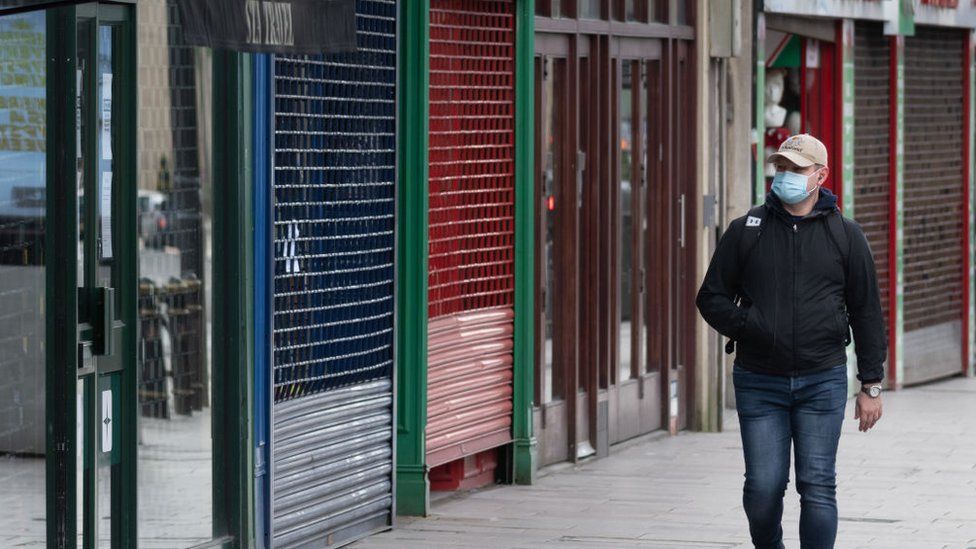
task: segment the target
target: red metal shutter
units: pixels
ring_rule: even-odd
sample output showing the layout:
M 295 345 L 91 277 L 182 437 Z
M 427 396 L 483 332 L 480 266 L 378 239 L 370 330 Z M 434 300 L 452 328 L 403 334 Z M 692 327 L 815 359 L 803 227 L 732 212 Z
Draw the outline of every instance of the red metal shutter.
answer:
M 512 333 L 514 290 L 514 2 L 510 0 L 432 0 L 430 14 L 429 248 L 429 325 L 427 463 L 431 467 L 511 441 L 512 382 Z
M 855 217 L 862 227 L 869 242 L 877 271 L 881 300 L 885 318 L 889 318 L 889 238 L 891 225 L 889 221 L 890 179 L 890 160 L 889 151 L 892 146 L 890 138 L 890 63 L 889 38 L 883 35 L 883 26 L 879 23 L 858 22 L 855 29 L 855 83 L 854 179 L 853 183 Z
M 964 166 L 963 133 L 963 82 L 964 31 L 919 27 L 915 36 L 906 38 L 905 55 L 906 89 L 905 105 L 904 274 L 905 278 L 904 305 L 904 383 L 915 383 L 960 372 L 962 364 L 962 242 Z

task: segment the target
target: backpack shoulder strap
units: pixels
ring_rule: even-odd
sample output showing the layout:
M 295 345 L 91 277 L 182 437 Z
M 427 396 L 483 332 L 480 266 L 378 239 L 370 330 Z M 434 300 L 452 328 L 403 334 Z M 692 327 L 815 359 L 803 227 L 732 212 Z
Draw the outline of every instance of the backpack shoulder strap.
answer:
M 825 217 L 830 237 L 841 256 L 844 273 L 845 288 L 849 277 L 850 249 L 851 245 L 848 230 L 849 220 L 845 219 L 840 210 L 836 210 Z M 845 347 L 851 343 L 851 336 L 849 326 L 845 335 Z
M 751 208 L 746 217 L 743 228 L 738 241 L 738 251 L 737 253 L 740 270 L 744 269 L 751 253 L 757 243 L 762 231 L 767 212 L 766 204 L 761 204 Z
M 749 258 L 761 235 L 767 211 L 764 203 L 751 208 L 744 220 L 742 229 L 737 242 L 737 257 L 740 273 L 745 267 Z M 729 339 L 724 347 L 727 354 L 733 354 L 735 347 L 735 340 Z M 739 296 L 735 296 L 735 302 L 739 303 Z
M 842 258 L 845 278 L 845 284 L 848 277 L 849 271 L 850 249 L 850 239 L 848 231 L 848 222 L 837 209 L 834 212 L 826 216 L 828 231 L 833 242 Z

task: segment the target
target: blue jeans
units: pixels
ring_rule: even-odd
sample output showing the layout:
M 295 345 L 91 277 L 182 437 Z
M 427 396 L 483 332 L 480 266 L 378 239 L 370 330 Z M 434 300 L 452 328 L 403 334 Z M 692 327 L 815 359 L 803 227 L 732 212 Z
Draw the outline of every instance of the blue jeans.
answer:
M 751 538 L 756 549 L 783 549 L 782 513 L 784 496 L 789 477 L 791 440 L 793 444 L 796 467 L 796 489 L 800 495 L 801 507 L 799 530 L 802 549 L 829 549 L 834 547 L 837 529 L 836 480 L 835 462 L 847 399 L 848 383 L 846 364 L 842 364 L 824 371 L 800 376 L 780 376 L 751 372 L 738 365 L 733 366 L 733 382 L 744 453 L 746 471 L 742 502 L 748 519 Z

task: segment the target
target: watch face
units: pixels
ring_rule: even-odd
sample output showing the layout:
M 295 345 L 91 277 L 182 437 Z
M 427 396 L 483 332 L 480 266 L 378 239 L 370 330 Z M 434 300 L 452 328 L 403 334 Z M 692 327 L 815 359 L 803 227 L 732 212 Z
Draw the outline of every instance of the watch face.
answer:
M 876 397 L 880 395 L 881 391 L 881 387 L 877 386 L 874 386 L 869 388 L 869 393 L 871 397 Z

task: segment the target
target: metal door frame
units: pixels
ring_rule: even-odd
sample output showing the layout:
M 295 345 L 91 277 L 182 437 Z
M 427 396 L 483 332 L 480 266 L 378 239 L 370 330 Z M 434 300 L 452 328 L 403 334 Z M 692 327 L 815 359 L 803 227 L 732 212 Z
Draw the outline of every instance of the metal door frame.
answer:
M 609 425 L 616 405 L 617 334 L 616 319 L 617 270 L 614 266 L 619 250 L 614 229 L 618 212 L 616 189 L 607 188 L 604 180 L 616 181 L 618 153 L 613 151 L 611 136 L 617 136 L 617 84 L 620 59 L 631 58 L 660 62 L 660 83 L 649 83 L 647 109 L 659 115 L 648 123 L 648 150 L 660 145 L 660 160 L 651 162 L 649 154 L 645 197 L 647 215 L 663 222 L 654 236 L 666 242 L 654 257 L 647 242 L 644 281 L 646 289 L 662 283 L 667 287 L 658 298 L 665 324 L 658 345 L 650 334 L 644 349 L 648 370 L 639 379 L 660 376 L 650 387 L 660 394 L 661 427 L 668 425 L 670 396 L 681 404 L 674 417 L 673 431 L 685 426 L 694 410 L 695 343 L 694 334 L 694 282 L 697 203 L 695 197 L 694 143 L 697 137 L 694 129 L 695 109 L 693 98 L 681 95 L 696 88 L 694 9 L 688 12 L 688 24 L 679 24 L 674 4 L 658 4 L 658 13 L 651 13 L 645 4 L 639 5 L 638 22 L 624 22 L 609 15 L 621 5 L 607 0 L 601 1 L 602 19 L 536 16 L 536 54 L 546 54 L 559 35 L 569 39 L 570 84 L 575 104 L 587 105 L 573 109 L 574 139 L 580 151 L 587 142 L 594 150 L 586 160 L 584 189 L 589 198 L 581 214 L 583 225 L 594 214 L 598 217 L 596 236 L 587 245 L 587 260 L 580 267 L 580 280 L 597 294 L 588 300 L 582 295 L 577 317 L 593 324 L 586 337 L 579 339 L 578 379 L 592 389 L 581 402 L 579 420 L 589 424 L 586 436 L 600 457 L 608 452 L 611 438 Z M 596 94 L 596 100 L 576 101 L 583 94 Z M 649 309 L 653 300 L 649 292 L 643 305 Z M 585 425 L 576 424 L 578 435 Z M 593 109 L 583 118 L 585 108 Z M 581 63 L 588 58 L 586 71 Z
M 560 295 L 560 301 L 565 309 L 573 312 L 566 315 L 556 315 L 554 310 L 552 359 L 554 376 L 558 367 L 562 372 L 561 400 L 544 401 L 545 374 L 543 370 L 545 358 L 545 342 L 542 334 L 545 324 L 545 304 L 544 293 L 551 290 L 546 281 L 546 258 L 542 247 L 546 240 L 544 192 L 538 181 L 544 167 L 542 162 L 534 163 L 533 191 L 534 201 L 533 216 L 535 220 L 534 256 L 535 282 L 533 287 L 536 297 L 534 312 L 534 410 L 540 414 L 540 429 L 544 432 L 551 421 L 565 423 L 566 439 L 566 460 L 574 460 L 576 453 L 576 418 L 577 368 L 578 362 L 576 338 L 578 315 L 578 271 L 574 247 L 578 237 L 578 205 L 575 151 L 577 109 L 568 106 L 575 104 L 570 98 L 576 94 L 576 81 L 570 77 L 577 68 L 570 54 L 570 41 L 567 36 L 549 35 L 546 40 L 537 40 L 533 60 L 537 82 L 547 59 L 561 60 L 564 64 L 563 89 L 553 91 L 560 96 L 552 100 L 560 107 L 559 115 L 563 115 L 554 164 L 563 163 L 551 190 L 560 211 L 565 212 L 562 219 L 556 218 L 554 228 L 553 263 L 570 290 Z M 536 86 L 534 96 L 538 107 L 533 122 L 535 128 L 534 145 L 540 155 L 546 150 L 541 125 L 548 101 L 540 86 Z M 546 448 L 545 437 L 536 433 L 541 453 L 539 460 L 540 465 L 549 464 L 544 455 L 553 453 Z M 556 402 L 564 413 L 554 416 Z
M 81 333 L 92 339 L 100 331 L 101 347 L 115 337 L 122 338 L 113 348 L 121 354 L 107 372 L 118 372 L 118 394 L 112 398 L 121 404 L 116 415 L 121 447 L 116 450 L 118 462 L 112 465 L 111 504 L 112 547 L 134 545 L 136 514 L 123 512 L 136 503 L 136 479 L 135 294 L 136 274 L 135 219 L 135 130 L 136 66 L 134 5 L 92 4 L 47 9 L 47 69 L 49 142 L 47 164 L 46 254 L 51 260 L 47 274 L 46 308 L 54 314 L 47 322 L 47 431 L 47 539 L 55 547 L 74 547 L 77 541 L 77 508 L 83 504 L 83 543 L 87 548 L 97 545 L 98 521 L 95 466 L 83 469 L 83 491 L 77 493 L 77 463 L 96 464 L 100 458 L 96 448 L 97 387 L 101 375 L 91 351 L 95 342 L 82 346 Z M 94 20 L 90 57 L 98 59 L 97 32 L 103 21 L 121 29 L 113 48 L 113 82 L 121 93 L 113 94 L 113 193 L 111 213 L 116 252 L 112 275 L 118 282 L 119 319 L 111 311 L 96 321 L 94 313 L 113 303 L 91 287 L 82 298 L 77 277 L 79 212 L 76 159 L 77 141 L 77 23 L 84 18 Z M 77 440 L 78 381 L 85 379 L 88 404 L 84 409 L 83 440 Z M 97 163 L 85 163 L 86 195 L 95 196 Z M 80 113 L 89 121 L 85 129 L 93 146 L 99 137 L 95 120 L 97 108 Z M 96 66 L 89 74 L 83 105 L 95 107 Z M 91 228 L 83 254 L 92 253 Z M 81 152 L 88 158 L 99 149 L 92 146 Z M 93 216 L 95 204 L 89 201 L 86 217 Z M 84 303 L 87 318 L 81 318 L 77 308 Z M 78 498 L 93 499 L 84 504 Z

